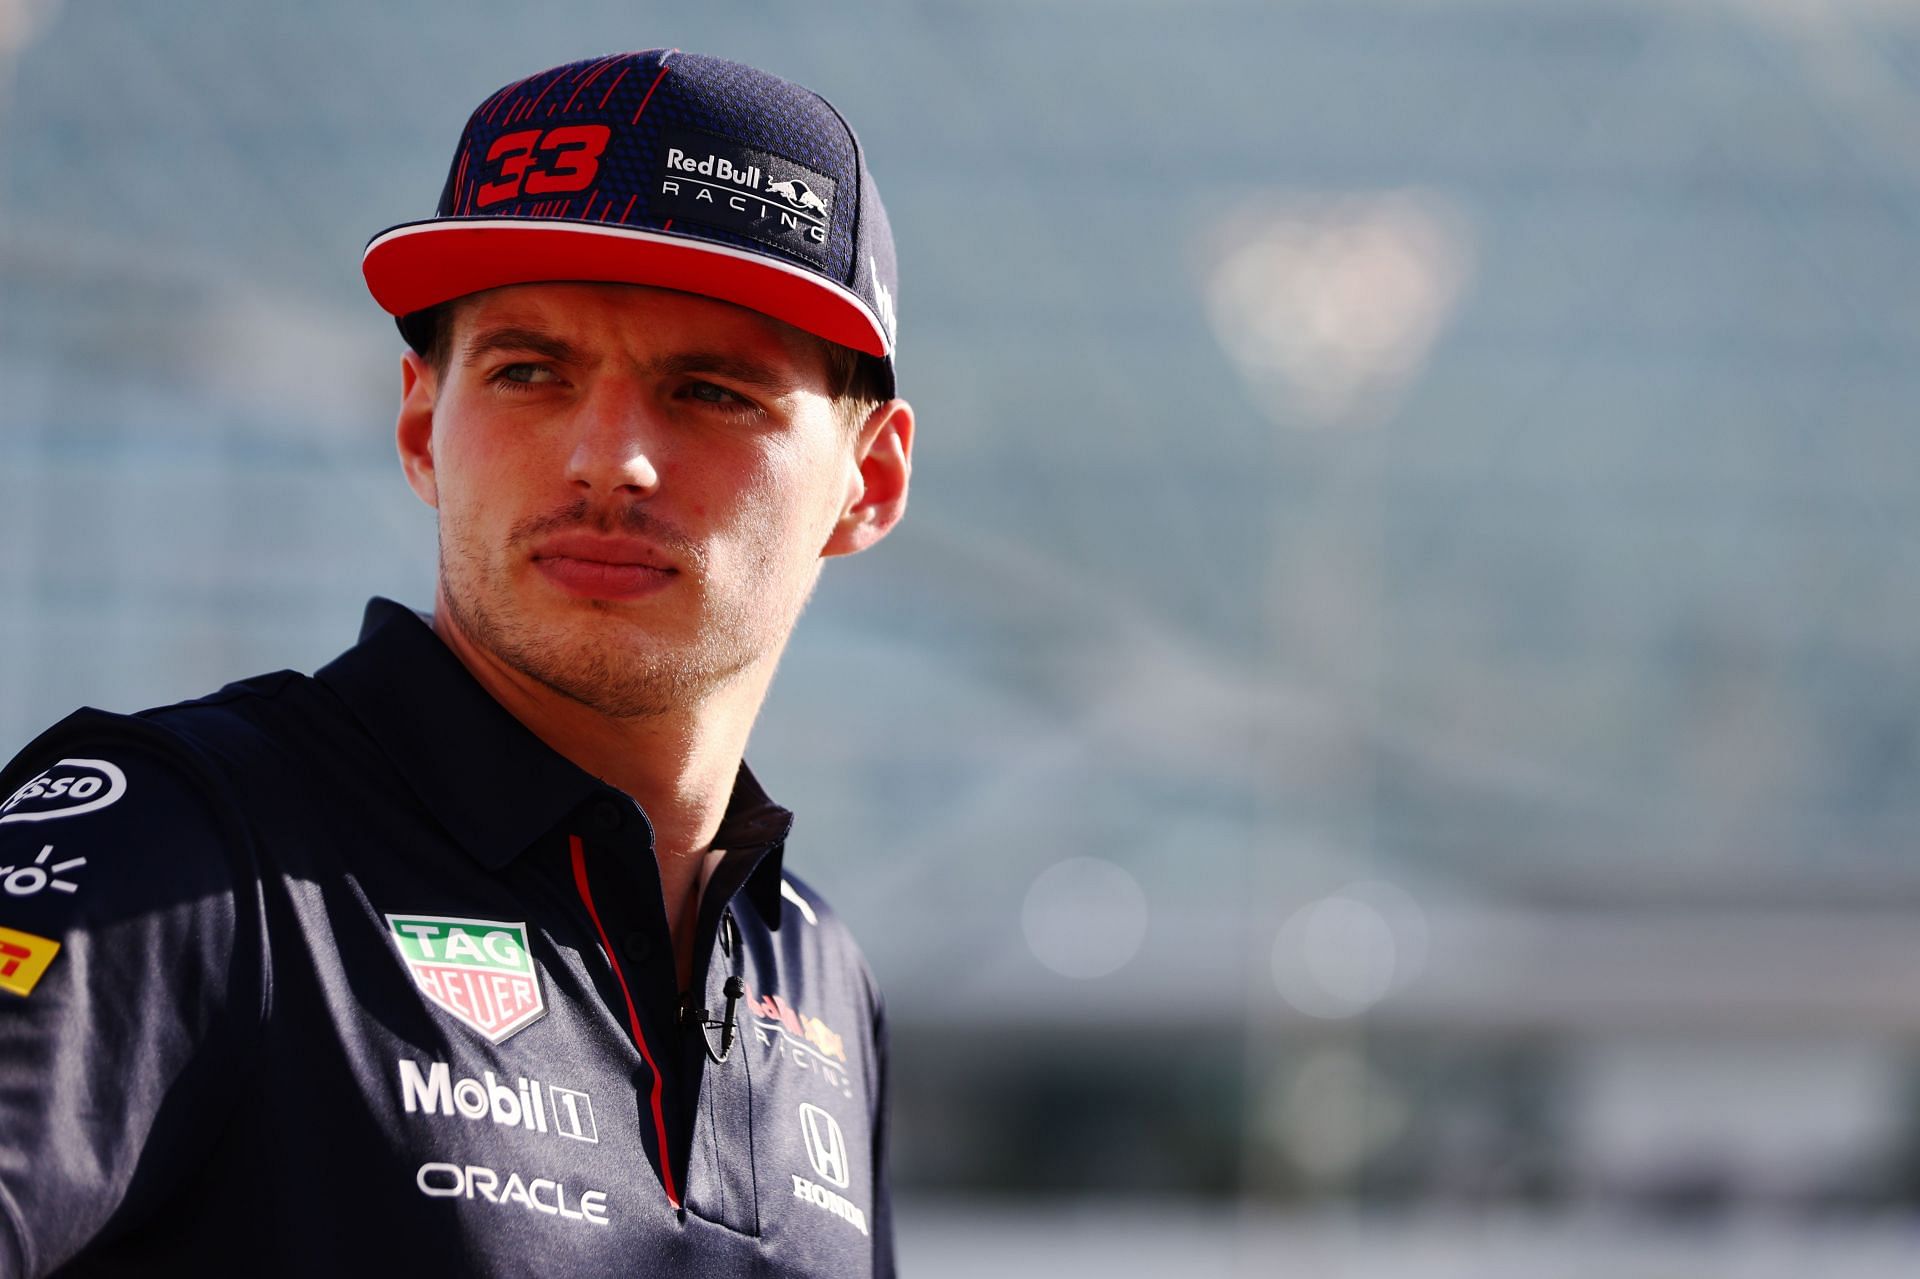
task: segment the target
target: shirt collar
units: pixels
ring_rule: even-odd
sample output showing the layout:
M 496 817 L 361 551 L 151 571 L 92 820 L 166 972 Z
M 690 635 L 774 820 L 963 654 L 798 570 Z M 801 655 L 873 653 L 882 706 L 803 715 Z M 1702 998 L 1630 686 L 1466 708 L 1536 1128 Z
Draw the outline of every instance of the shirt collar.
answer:
M 590 803 L 625 797 L 547 746 L 486 692 L 417 612 L 378 596 L 368 603 L 358 644 L 318 671 L 315 678 L 339 696 L 434 817 L 483 867 L 497 871 Z M 715 842 L 739 868 L 726 878 L 730 890 L 743 878 L 761 915 L 776 927 L 781 914 L 780 881 L 783 846 L 793 815 L 770 799 L 742 761 Z

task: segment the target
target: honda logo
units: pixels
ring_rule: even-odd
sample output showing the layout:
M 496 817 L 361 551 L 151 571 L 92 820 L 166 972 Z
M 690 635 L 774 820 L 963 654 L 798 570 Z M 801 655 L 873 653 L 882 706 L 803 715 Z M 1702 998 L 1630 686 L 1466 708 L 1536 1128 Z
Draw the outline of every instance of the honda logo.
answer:
M 817 1176 L 843 1190 L 849 1186 L 850 1174 L 845 1140 L 840 1126 L 829 1112 L 811 1104 L 803 1104 L 800 1108 L 801 1126 L 811 1164 Z

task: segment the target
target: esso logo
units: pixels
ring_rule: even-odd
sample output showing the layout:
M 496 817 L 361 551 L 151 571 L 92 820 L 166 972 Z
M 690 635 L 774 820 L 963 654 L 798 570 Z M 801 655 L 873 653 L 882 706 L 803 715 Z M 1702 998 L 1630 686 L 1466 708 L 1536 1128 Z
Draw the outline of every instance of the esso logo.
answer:
M 71 758 L 62 760 L 24 784 L 0 805 L 0 823 L 42 821 L 77 815 L 107 807 L 123 796 L 127 788 L 126 776 L 118 766 L 106 760 Z

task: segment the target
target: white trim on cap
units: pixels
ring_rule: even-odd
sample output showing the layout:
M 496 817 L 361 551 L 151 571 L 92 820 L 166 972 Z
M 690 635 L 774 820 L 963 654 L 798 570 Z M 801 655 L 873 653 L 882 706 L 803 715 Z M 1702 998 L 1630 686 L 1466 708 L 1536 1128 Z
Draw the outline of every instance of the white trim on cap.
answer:
M 825 276 L 763 254 L 689 237 L 628 227 L 618 227 L 561 219 L 506 218 L 475 216 L 439 218 L 396 226 L 374 236 L 363 252 L 363 268 L 376 249 L 406 238 L 448 230 L 500 232 L 528 230 L 604 236 L 622 240 L 652 242 L 676 249 L 730 258 L 758 267 L 784 273 L 800 282 L 828 291 L 853 307 L 868 322 L 890 359 L 895 352 L 892 336 L 864 298 Z

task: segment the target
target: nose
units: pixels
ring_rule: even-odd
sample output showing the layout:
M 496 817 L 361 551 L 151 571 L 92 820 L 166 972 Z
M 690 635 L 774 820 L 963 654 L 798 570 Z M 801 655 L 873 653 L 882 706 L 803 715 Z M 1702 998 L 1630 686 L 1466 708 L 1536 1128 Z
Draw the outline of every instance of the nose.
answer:
M 568 466 L 568 481 L 584 495 L 651 496 L 660 484 L 659 450 L 665 440 L 640 385 L 620 379 L 608 378 L 600 380 L 581 407 Z

